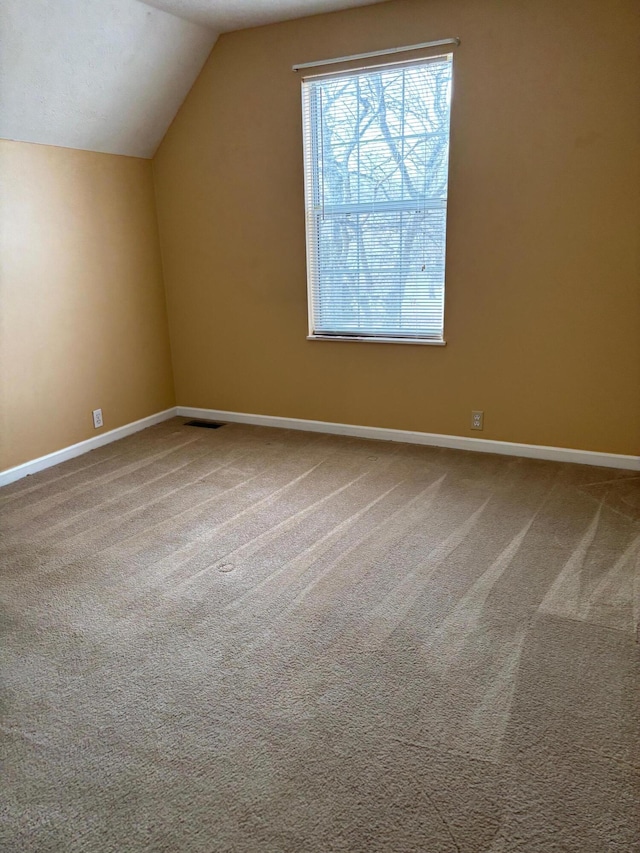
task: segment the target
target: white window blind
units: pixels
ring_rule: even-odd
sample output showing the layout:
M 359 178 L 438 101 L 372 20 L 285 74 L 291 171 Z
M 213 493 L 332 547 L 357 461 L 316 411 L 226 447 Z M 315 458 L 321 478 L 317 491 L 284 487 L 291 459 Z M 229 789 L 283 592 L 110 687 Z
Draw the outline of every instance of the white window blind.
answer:
M 447 55 L 416 62 L 308 78 L 302 82 L 310 335 L 443 341 L 446 218 L 452 57 Z

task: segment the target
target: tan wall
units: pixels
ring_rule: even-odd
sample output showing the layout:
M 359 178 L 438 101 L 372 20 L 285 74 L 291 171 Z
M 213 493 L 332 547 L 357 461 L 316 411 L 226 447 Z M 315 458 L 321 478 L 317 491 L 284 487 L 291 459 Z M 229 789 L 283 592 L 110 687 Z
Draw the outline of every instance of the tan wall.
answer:
M 640 452 L 640 218 L 639 173 L 640 7 L 636 0 L 399 0 L 385 4 L 225 35 L 219 41 L 154 160 L 178 402 L 185 405 L 467 435 L 471 409 L 485 410 L 485 438 L 633 454 Z M 451 160 L 445 348 L 306 341 L 306 299 L 299 77 L 291 72 L 291 63 L 458 35 L 463 45 L 456 51 Z
M 174 405 L 174 400 L 150 161 L 146 160 L 0 140 L 0 471 Z M 103 408 L 105 429 L 93 430 L 91 410 Z

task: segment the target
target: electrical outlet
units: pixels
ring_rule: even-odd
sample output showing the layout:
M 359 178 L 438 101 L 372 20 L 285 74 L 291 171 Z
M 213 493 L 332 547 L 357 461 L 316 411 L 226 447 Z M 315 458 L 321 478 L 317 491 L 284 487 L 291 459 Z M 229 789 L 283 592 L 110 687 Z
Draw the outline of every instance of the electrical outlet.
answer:
M 93 424 L 96 429 L 103 427 L 103 416 L 101 408 L 92 411 Z
M 483 419 L 484 415 L 483 411 L 472 411 L 471 416 L 471 430 L 483 430 Z

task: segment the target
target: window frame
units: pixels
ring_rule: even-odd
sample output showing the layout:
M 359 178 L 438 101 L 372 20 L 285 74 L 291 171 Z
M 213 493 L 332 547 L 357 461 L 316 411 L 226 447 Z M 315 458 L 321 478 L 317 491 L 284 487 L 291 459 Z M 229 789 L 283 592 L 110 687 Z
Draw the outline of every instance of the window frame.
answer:
M 442 335 L 412 335 L 406 334 L 388 335 L 318 331 L 315 316 L 317 311 L 315 295 L 314 268 L 318 228 L 311 223 L 320 215 L 313 200 L 317 188 L 310 177 L 313 170 L 308 161 L 313 157 L 317 164 L 317 135 L 314 131 L 313 106 L 305 84 L 324 79 L 337 79 L 349 76 L 371 74 L 388 69 L 401 69 L 425 65 L 437 60 L 448 60 L 451 68 L 451 86 L 453 91 L 453 52 L 448 51 L 410 60 L 387 62 L 335 71 L 305 75 L 301 80 L 303 134 L 304 190 L 308 323 L 307 340 L 437 346 L 446 346 L 445 334 L 448 214 L 452 102 L 453 96 L 449 103 L 447 134 L 447 195 L 437 202 L 432 199 L 422 206 L 444 209 L 442 308 Z M 404 210 L 415 209 L 415 199 L 377 203 L 376 210 Z M 355 203 L 330 205 L 332 209 L 345 208 L 344 212 L 370 212 L 371 202 Z M 315 270 L 319 266 L 315 261 Z

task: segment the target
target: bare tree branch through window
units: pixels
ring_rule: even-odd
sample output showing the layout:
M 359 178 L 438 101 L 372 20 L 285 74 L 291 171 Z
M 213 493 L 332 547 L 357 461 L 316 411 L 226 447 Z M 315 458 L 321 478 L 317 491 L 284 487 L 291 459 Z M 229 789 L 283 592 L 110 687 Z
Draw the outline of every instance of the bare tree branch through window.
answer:
M 318 334 L 442 339 L 443 329 L 445 241 L 451 86 L 451 56 L 446 56 L 407 65 L 304 80 L 307 227 L 313 326 L 312 331 Z

